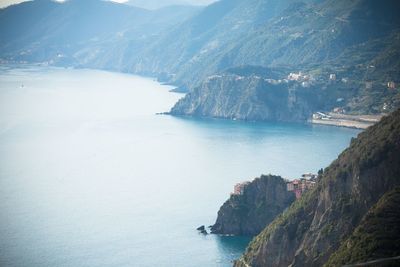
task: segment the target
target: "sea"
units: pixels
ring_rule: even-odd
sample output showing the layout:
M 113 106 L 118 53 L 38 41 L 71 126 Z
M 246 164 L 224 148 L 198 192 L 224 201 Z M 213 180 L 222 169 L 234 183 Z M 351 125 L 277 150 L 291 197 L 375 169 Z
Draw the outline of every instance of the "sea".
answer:
M 330 164 L 360 131 L 352 129 L 304 124 L 253 122 L 156 115 L 168 111 L 184 94 L 170 92 L 172 86 L 162 84 L 151 78 L 98 70 L 62 68 L 33 65 L 3 65 L 0 71 L 0 266 L 15 267 L 50 267 L 197 266 L 228 266 L 243 253 L 251 237 L 204 235 L 195 230 L 202 225 L 209 226 L 215 222 L 219 207 L 228 199 L 236 183 L 253 179 L 263 174 L 276 174 L 288 179 L 298 178 L 304 173 L 314 173 Z

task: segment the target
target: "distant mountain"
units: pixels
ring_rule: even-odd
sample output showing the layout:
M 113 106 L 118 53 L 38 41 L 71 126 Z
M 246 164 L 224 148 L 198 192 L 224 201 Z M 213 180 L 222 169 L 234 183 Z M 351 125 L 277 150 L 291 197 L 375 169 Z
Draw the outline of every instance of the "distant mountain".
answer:
M 324 266 L 336 266 L 396 256 L 400 256 L 400 249 L 399 242 L 400 238 L 398 209 L 400 178 L 400 109 L 392 114 L 383 118 L 381 122 L 369 128 L 351 141 L 351 145 L 328 167 L 324 171 L 320 181 L 315 189 L 305 194 L 272 222 L 250 243 L 243 257 L 235 263 L 235 267 L 250 266 L 254 267 L 263 266 Z M 398 266 L 395 264 L 386 266 Z
M 45 62 L 53 64 L 80 66 L 129 71 L 131 66 L 130 61 L 132 55 L 143 49 L 148 43 L 152 43 L 162 33 L 174 25 L 183 21 L 197 12 L 200 8 L 192 7 L 182 7 L 178 6 L 152 11 L 108 1 L 92 0 L 81 1 L 77 0 L 70 0 L 63 3 L 47 0 L 34 0 L 0 10 L 0 55 L 3 60 L 12 61 Z
M 291 72 L 299 72 L 308 73 L 321 80 L 325 79 L 325 84 L 319 84 L 321 88 L 329 87 L 336 91 L 337 99 L 343 99 L 340 105 L 354 113 L 378 113 L 392 111 L 400 106 L 400 90 L 388 90 L 387 83 L 391 81 L 400 82 L 400 66 L 396 58 L 400 58 L 400 20 L 396 14 L 400 9 L 399 1 L 387 0 L 379 3 L 373 0 L 343 1 L 345 0 L 334 1 L 329 0 L 309 2 L 281 1 L 266 1 L 248 0 L 246 1 L 222 1 L 206 8 L 197 16 L 174 31 L 174 36 L 180 36 L 181 39 L 169 40 L 163 48 L 169 54 L 175 50 L 183 52 L 175 55 L 175 61 L 170 61 L 165 57 L 159 57 L 160 61 L 150 55 L 145 57 L 150 60 L 148 66 L 159 71 L 167 71 L 167 67 L 175 73 L 170 79 L 179 81 L 190 88 L 201 87 L 205 77 L 221 72 L 232 66 L 253 65 L 288 69 L 286 76 Z M 215 10 L 217 20 L 212 27 L 198 28 L 194 25 L 204 25 L 193 21 L 201 20 L 202 15 Z M 340 79 L 352 82 L 334 88 L 330 86 L 328 76 L 333 73 Z M 192 98 L 192 102 L 187 105 L 195 105 L 201 100 Z M 198 96 L 206 96 L 200 89 L 196 88 Z M 158 49 L 153 47 L 153 56 L 157 54 Z M 199 105 L 199 109 L 204 110 L 210 108 Z M 257 95 L 248 97 L 257 100 Z M 220 110 L 224 113 L 229 113 L 228 110 Z M 194 32 L 196 37 L 189 37 Z M 214 90 L 224 90 L 219 87 Z M 282 74 L 281 79 L 286 78 Z
M 124 3 L 126 4 L 152 10 L 158 9 L 170 6 L 189 6 L 194 5 L 201 6 L 205 6 L 212 3 L 216 1 L 212 0 L 160 0 L 130 0 Z
M 163 36 L 153 45 L 148 47 L 138 58 L 139 64 L 135 70 L 142 72 L 150 71 L 160 73 L 164 72 L 172 74 L 172 81 L 177 81 L 183 84 L 188 88 L 192 88 L 207 76 L 226 68 L 234 66 L 247 64 L 246 60 L 232 64 L 226 56 L 231 53 L 234 48 L 247 42 L 249 33 L 255 33 L 255 30 L 290 6 L 295 1 L 291 0 L 222 0 L 206 7 L 198 14 L 172 29 Z M 259 47 L 251 47 L 252 54 L 259 49 Z M 306 2 L 313 2 L 312 0 Z
M 247 116 L 246 112 L 258 109 L 276 112 L 279 116 L 262 115 L 264 119 L 284 118 L 290 121 L 303 119 L 319 108 L 327 111 L 336 106 L 352 113 L 373 114 L 390 112 L 400 106 L 400 64 L 397 60 L 400 56 L 400 3 L 395 0 L 353 0 L 221 0 L 202 8 L 190 6 L 171 6 L 154 10 L 149 10 L 112 2 L 96 0 L 70 0 L 62 4 L 47 0 L 36 0 L 0 10 L 0 60 L 4 62 L 44 62 L 49 64 L 108 69 L 158 77 L 161 81 L 177 85 L 180 90 L 193 92 L 183 102 L 208 116 L 215 116 L 223 118 L 240 117 L 252 119 L 258 116 Z M 319 81 L 309 88 L 315 88 L 310 98 L 285 98 L 291 100 L 300 99 L 292 105 L 301 109 L 288 109 L 288 103 L 279 98 L 281 104 L 264 101 L 275 97 L 264 94 L 259 98 L 259 89 L 247 87 L 245 94 L 241 89 L 242 82 L 232 84 L 238 94 L 231 98 L 226 95 L 227 91 L 217 83 L 213 88 L 222 101 L 203 101 L 207 90 L 204 86 L 210 76 L 217 75 L 224 77 L 229 70 L 235 67 L 276 69 L 280 74 L 279 80 L 285 79 L 290 72 L 303 72 Z M 211 102 L 220 104 L 231 99 L 243 101 L 224 105 L 235 109 L 225 111 L 221 105 L 211 106 Z M 337 82 L 333 84 L 328 77 L 333 73 L 337 78 Z M 197 115 L 202 113 L 186 110 L 182 114 Z M 138 1 L 129 3 L 143 6 L 144 2 Z M 388 88 L 388 82 L 394 82 L 394 86 Z M 246 73 L 248 77 L 261 75 Z M 153 1 L 145 1 L 151 6 Z

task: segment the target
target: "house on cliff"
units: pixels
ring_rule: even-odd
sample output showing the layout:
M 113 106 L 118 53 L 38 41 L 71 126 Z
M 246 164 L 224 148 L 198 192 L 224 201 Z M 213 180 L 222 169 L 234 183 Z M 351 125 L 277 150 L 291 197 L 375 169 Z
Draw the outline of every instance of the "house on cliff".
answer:
M 315 187 L 316 183 L 317 176 L 318 175 L 309 173 L 307 174 L 303 174 L 301 179 L 295 179 L 292 181 L 287 181 L 286 183 L 287 187 L 287 191 L 290 191 L 295 193 L 296 197 L 296 199 L 299 199 L 302 195 L 305 192 Z
M 234 187 L 234 191 L 230 194 L 233 195 L 242 195 L 244 191 L 244 188 L 249 184 L 251 183 L 248 181 L 245 182 L 237 183 Z
M 392 81 L 391 81 L 387 83 L 387 87 L 390 89 L 395 89 L 396 87 L 396 83 Z

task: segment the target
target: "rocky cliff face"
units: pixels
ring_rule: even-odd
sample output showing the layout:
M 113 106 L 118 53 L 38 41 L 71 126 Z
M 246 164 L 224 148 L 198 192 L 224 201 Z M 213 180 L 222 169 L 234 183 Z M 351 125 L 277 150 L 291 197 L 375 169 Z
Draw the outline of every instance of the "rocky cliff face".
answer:
M 269 175 L 265 176 L 258 177 L 244 187 L 243 193 L 239 195 L 232 195 L 223 205 L 219 210 L 216 222 L 211 229 L 212 233 L 219 234 L 248 235 L 255 235 L 261 232 L 272 220 L 292 203 L 295 199 L 293 192 L 288 192 L 286 188 L 286 183 L 281 177 Z
M 206 117 L 223 118 L 256 121 L 305 121 L 310 118 L 312 113 L 318 107 L 317 94 L 314 94 L 316 88 L 304 88 L 298 84 L 287 82 L 277 83 L 268 79 L 253 75 L 249 76 L 242 76 L 231 74 L 223 74 L 209 77 L 201 86 L 196 88 L 182 99 L 172 108 L 170 113 L 174 115 L 186 115 Z
M 340 247 L 330 258 L 328 262 L 325 266 L 341 266 L 347 264 L 351 264 L 379 259 L 385 259 L 398 256 L 400 255 L 400 245 L 399 241 L 400 233 L 400 186 L 395 189 L 385 194 L 371 209 L 364 217 L 360 224 L 348 239 L 344 241 Z M 387 261 L 394 264 L 381 265 L 384 266 L 398 266 L 400 263 L 400 258 L 395 261 Z
M 382 196 L 400 184 L 400 109 L 387 117 L 383 118 L 381 122 L 369 128 L 352 141 L 350 146 L 325 170 L 321 181 L 316 188 L 303 196 L 299 201 L 295 201 L 288 210 L 280 215 L 251 242 L 243 257 L 235 263 L 235 267 L 242 266 L 322 266 L 352 233 L 373 205 L 377 203 Z M 400 236 L 395 236 L 396 240 L 400 240 Z

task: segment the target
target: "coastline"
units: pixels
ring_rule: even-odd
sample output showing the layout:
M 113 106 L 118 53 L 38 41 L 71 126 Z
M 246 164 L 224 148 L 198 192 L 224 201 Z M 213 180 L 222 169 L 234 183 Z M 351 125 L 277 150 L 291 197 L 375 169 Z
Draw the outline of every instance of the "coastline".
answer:
M 311 119 L 309 122 L 312 124 L 324 125 L 340 127 L 344 127 L 348 128 L 359 129 L 364 130 L 371 126 L 375 124 L 376 123 L 364 122 L 354 121 L 348 120 L 332 119 L 328 120 L 320 119 Z
M 378 122 L 382 119 L 383 115 L 349 115 L 333 113 L 328 113 L 326 117 L 316 117 L 314 116 L 308 121 L 312 124 L 326 125 L 349 128 L 358 129 L 364 130 Z

